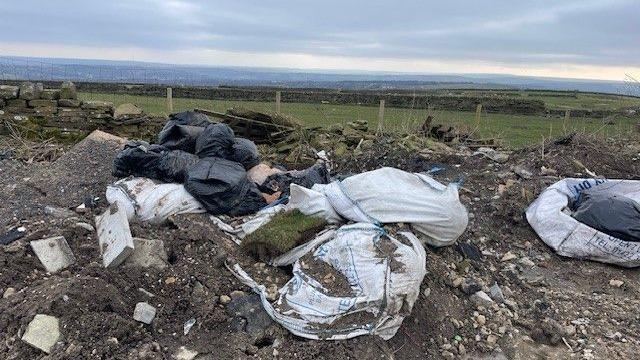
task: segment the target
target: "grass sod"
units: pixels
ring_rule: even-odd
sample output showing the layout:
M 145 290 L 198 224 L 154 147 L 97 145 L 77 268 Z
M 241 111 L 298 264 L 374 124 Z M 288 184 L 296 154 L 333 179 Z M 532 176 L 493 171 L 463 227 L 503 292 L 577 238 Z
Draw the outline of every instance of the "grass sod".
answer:
M 244 238 L 241 244 L 241 249 L 246 252 L 263 261 L 267 261 L 272 258 L 283 254 L 301 244 L 313 239 L 317 233 L 323 229 L 327 224 L 325 220 L 321 218 L 308 216 L 303 214 L 298 210 L 294 210 L 276 214 L 272 220 Z
M 608 125 L 601 119 L 571 118 L 566 124 L 563 118 L 548 118 L 541 116 L 511 115 L 503 114 L 483 113 L 478 124 L 474 112 L 396 108 L 385 108 L 384 127 L 387 131 L 401 130 L 411 132 L 422 123 L 428 114 L 432 115 L 435 123 L 456 126 L 481 138 L 497 137 L 502 139 L 505 146 L 515 149 L 538 143 L 544 138 L 558 137 L 570 132 L 577 132 L 607 136 L 628 135 L 635 131 L 636 120 L 621 117 L 615 120 L 614 124 Z M 378 107 L 351 105 L 343 105 L 300 103 L 282 103 L 281 111 L 302 121 L 307 126 L 322 126 L 356 120 L 366 120 L 371 128 L 376 129 L 378 125 Z M 220 111 L 239 106 L 258 111 L 275 111 L 275 102 L 234 101 L 173 98 L 173 107 L 175 112 L 199 108 Z M 81 93 L 79 97 L 83 100 L 100 100 L 113 102 L 116 106 L 125 103 L 133 103 L 142 107 L 149 114 L 166 114 L 166 98 L 158 97 L 111 94 Z

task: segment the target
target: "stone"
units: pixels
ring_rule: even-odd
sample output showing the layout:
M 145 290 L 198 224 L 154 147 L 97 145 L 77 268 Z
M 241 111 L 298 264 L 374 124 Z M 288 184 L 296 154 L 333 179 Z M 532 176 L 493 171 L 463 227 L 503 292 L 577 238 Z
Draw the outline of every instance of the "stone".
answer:
M 87 231 L 88 232 L 94 232 L 95 230 L 95 228 L 91 225 L 87 223 L 83 222 L 78 222 L 74 224 L 74 227 L 83 229 Z
M 481 315 L 476 316 L 476 319 L 475 319 L 479 326 L 484 326 L 486 323 L 486 318 L 485 316 L 480 314 Z
M 503 255 L 500 261 L 503 262 L 505 262 L 516 259 L 517 257 L 515 254 L 510 251 L 509 251 Z
M 279 294 L 278 290 L 279 290 L 276 284 L 270 284 L 266 289 L 266 297 L 269 301 L 273 301 L 277 300 Z
M 114 118 L 119 119 L 126 119 L 140 116 L 143 114 L 143 110 L 137 106 L 133 104 L 129 103 L 119 105 L 114 112 Z
M 535 264 L 535 263 L 527 257 L 522 257 L 524 258 L 519 259 L 518 263 L 523 266 L 526 267 L 530 268 L 536 265 Z
M 221 295 L 219 299 L 220 303 L 224 305 L 225 305 L 231 302 L 231 297 L 230 297 L 227 295 Z
M 77 91 L 75 86 L 72 82 L 68 81 L 66 81 L 61 84 L 61 86 L 59 95 L 60 99 L 73 99 L 73 100 L 77 99 Z
M 493 346 L 497 343 L 498 339 L 499 338 L 495 335 L 491 334 L 489 336 L 488 334 L 486 341 L 489 346 Z
M 199 353 L 196 351 L 190 350 L 186 348 L 182 345 L 172 356 L 174 359 L 179 360 L 193 360 Z
M 9 108 L 26 108 L 27 106 L 27 101 L 23 99 L 11 99 L 6 101 L 6 107 Z
M 151 324 L 154 319 L 156 315 L 156 308 L 145 302 L 138 302 L 135 307 L 133 317 L 134 320 L 147 324 Z
M 19 97 L 20 99 L 29 100 L 39 99 L 40 95 L 40 94 L 35 84 L 30 82 L 24 82 L 20 84 L 19 89 Z
M 464 280 L 461 286 L 461 289 L 465 294 L 470 295 L 482 290 L 482 286 L 472 279 L 464 279 Z
M 533 173 L 530 171 L 522 167 L 518 166 L 516 166 L 513 170 L 516 175 L 521 178 L 527 180 L 525 179 L 530 179 L 533 177 Z
M 19 93 L 19 87 L 17 86 L 5 85 L 0 85 L 0 99 L 8 100 L 17 98 Z
M 31 107 L 37 108 L 35 107 L 42 108 L 56 108 L 57 106 L 57 101 L 53 100 L 52 100 L 33 99 L 35 100 L 29 100 L 27 104 Z
M 47 205 L 44 209 L 45 214 L 46 214 L 53 217 L 61 219 L 65 219 L 75 217 L 77 216 L 74 212 L 68 209 L 64 208 Z
M 489 307 L 490 306 L 494 304 L 493 300 L 483 291 L 478 291 L 470 297 L 471 301 L 477 306 Z
M 242 291 L 238 290 L 234 290 L 228 295 L 233 299 L 235 299 L 240 298 L 245 296 L 245 293 Z
M 613 287 L 617 287 L 617 288 L 621 287 L 624 283 L 623 281 L 615 279 L 611 279 L 609 282 L 609 285 Z
M 113 103 L 104 101 L 85 101 L 83 102 L 82 103 L 81 108 L 87 110 L 108 110 L 113 109 L 114 105 Z
M 26 330 L 21 339 L 23 341 L 28 344 L 49 354 L 54 345 L 56 344 L 60 337 L 59 326 L 59 321 L 56 317 L 43 314 L 37 314 L 34 318 L 28 325 Z
M 103 265 L 106 267 L 115 267 L 121 263 L 134 252 L 134 245 L 125 209 L 115 201 L 102 215 L 96 216 L 95 220 L 99 244 L 103 259 Z
M 502 152 L 497 151 L 494 149 L 486 147 L 480 147 L 477 151 L 473 153 L 474 156 L 478 155 L 482 155 L 498 163 L 505 163 L 507 162 L 509 158 L 509 154 Z
M 40 94 L 40 99 L 47 100 L 58 100 L 60 95 L 60 90 L 56 89 L 43 89 L 41 93 Z
M 274 322 L 264 309 L 260 297 L 256 294 L 252 294 L 232 299 L 226 308 L 230 316 L 234 318 L 236 323 L 241 325 L 239 330 L 243 330 L 253 337 L 259 338 L 263 335 L 267 328 L 271 326 Z M 239 320 L 246 320 L 244 321 L 237 321 Z
M 490 297 L 495 301 L 498 303 L 502 303 L 506 300 L 505 299 L 504 295 L 500 287 L 497 283 L 494 283 L 491 287 L 489 291 L 490 291 Z
M 63 236 L 54 237 L 45 239 L 31 241 L 30 244 L 34 252 L 42 264 L 45 268 L 47 272 L 54 273 L 69 266 L 75 262 L 75 257 L 65 238 Z
M 164 247 L 164 242 L 161 240 L 156 240 L 137 238 L 133 238 L 134 249 L 132 254 L 128 256 L 123 265 L 130 266 L 147 268 L 148 267 L 163 268 L 167 267 L 168 257 Z
M 79 108 L 81 105 L 81 101 L 76 99 L 68 99 L 60 98 L 58 101 L 58 106 L 62 107 L 75 108 Z
M 2 298 L 5 299 L 15 294 L 16 293 L 16 289 L 12 287 L 8 287 L 4 292 Z

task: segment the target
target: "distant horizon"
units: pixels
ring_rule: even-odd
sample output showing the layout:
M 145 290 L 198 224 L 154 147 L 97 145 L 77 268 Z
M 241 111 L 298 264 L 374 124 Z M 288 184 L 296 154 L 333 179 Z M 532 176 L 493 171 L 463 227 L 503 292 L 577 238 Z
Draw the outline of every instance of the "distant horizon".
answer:
M 304 73 L 335 75 L 379 75 L 402 76 L 439 76 L 494 77 L 506 77 L 569 81 L 609 82 L 620 83 L 624 83 L 624 79 L 608 79 L 546 76 L 526 75 L 522 75 L 511 73 L 453 72 L 412 72 L 377 70 L 339 69 L 305 68 L 269 66 L 229 65 L 205 64 L 177 63 L 154 61 L 119 59 L 89 58 L 76 58 L 49 56 L 36 56 L 4 55 L 0 52 L 0 59 L 4 58 L 21 59 L 29 59 L 33 61 L 42 60 L 51 60 L 65 62 L 71 65 L 74 61 L 83 62 L 95 62 L 129 64 L 141 64 L 172 67 L 199 68 L 219 69 L 217 68 L 237 69 L 266 72 L 272 71 L 277 72 Z

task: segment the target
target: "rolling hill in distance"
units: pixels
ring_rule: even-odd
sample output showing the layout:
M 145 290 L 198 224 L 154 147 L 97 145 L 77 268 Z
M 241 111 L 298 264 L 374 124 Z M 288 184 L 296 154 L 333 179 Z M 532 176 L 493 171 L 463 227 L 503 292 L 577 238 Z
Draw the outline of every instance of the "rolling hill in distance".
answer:
M 175 85 L 216 86 L 224 85 L 237 86 L 266 86 L 308 88 L 323 88 L 357 90 L 414 89 L 418 90 L 437 89 L 521 89 L 596 92 L 640 96 L 640 84 L 632 81 L 612 81 L 535 77 L 494 74 L 422 74 L 358 71 L 327 71 L 301 70 L 281 68 L 267 68 L 177 65 L 134 61 L 87 60 L 71 59 L 0 56 L 0 80 L 65 80 L 93 82 L 144 83 Z

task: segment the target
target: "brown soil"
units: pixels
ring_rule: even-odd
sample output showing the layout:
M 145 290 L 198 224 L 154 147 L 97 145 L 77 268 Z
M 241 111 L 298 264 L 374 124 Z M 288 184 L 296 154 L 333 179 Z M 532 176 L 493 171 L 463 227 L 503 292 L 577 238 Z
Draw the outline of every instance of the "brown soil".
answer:
M 26 226 L 27 236 L 0 249 L 0 293 L 13 286 L 18 292 L 0 301 L 0 359 L 169 359 L 180 346 L 200 352 L 197 359 L 288 358 L 311 359 L 435 359 L 444 357 L 509 359 L 634 358 L 640 349 L 638 316 L 640 285 L 636 270 L 560 257 L 540 241 L 523 218 L 523 211 L 541 190 L 561 178 L 587 176 L 572 161 L 577 159 L 594 173 L 610 178 L 638 178 L 640 163 L 636 160 L 640 149 L 634 142 L 597 140 L 578 136 L 568 145 L 545 144 L 544 158 L 540 146 L 514 152 L 505 165 L 463 152 L 453 155 L 404 153 L 394 150 L 393 143 L 378 142 L 375 148 L 358 157 L 338 159 L 334 173 L 360 172 L 390 165 L 412 171 L 425 171 L 438 163 L 447 169 L 435 179 L 445 182 L 466 176 L 460 198 L 471 214 L 469 226 L 458 242 L 471 243 L 483 253 L 479 262 L 465 258 L 452 246 L 438 249 L 427 248 L 427 274 L 422 284 L 421 294 L 396 336 L 387 342 L 375 337 L 362 337 L 345 341 L 309 341 L 293 336 L 275 324 L 256 337 L 219 299 L 237 290 L 250 293 L 224 266 L 237 262 L 261 283 L 283 285 L 289 278 L 288 269 L 274 269 L 239 253 L 236 244 L 209 223 L 205 214 L 175 217 L 162 226 L 132 223 L 133 236 L 164 240 L 170 264 L 166 269 L 102 268 L 95 233 L 74 226 L 79 220 L 93 225 L 93 217 L 105 210 L 104 189 L 113 179 L 110 175 L 111 161 L 118 148 L 102 147 L 78 153 L 77 148 L 53 163 L 24 163 L 17 160 L 0 160 L 0 234 L 16 226 Z M 58 274 L 47 274 L 28 245 L 27 241 L 57 235 L 65 236 L 78 261 Z M 48 357 L 19 340 L 35 313 L 45 313 L 60 318 L 62 338 Z M 476 283 L 488 293 L 493 282 L 498 282 L 508 303 L 499 306 L 477 307 L 456 279 L 461 278 Z M 100 196 L 96 208 L 72 218 L 60 218 L 43 213 L 48 204 L 72 210 L 89 196 Z M 143 325 L 131 319 L 136 302 L 147 301 L 159 310 L 152 325 Z M 534 173 L 532 179 L 519 179 L 511 169 L 519 165 Z M 194 317 L 196 323 L 187 336 L 183 334 L 183 324 Z M 507 250 L 517 255 L 517 260 L 500 262 Z M 625 281 L 621 288 L 608 285 L 611 278 Z M 541 175 L 541 167 L 555 170 L 557 175 Z M 536 265 L 530 268 L 519 261 L 526 257 Z M 487 319 L 483 326 L 477 322 L 479 314 Z M 508 181 L 512 185 L 499 192 Z

